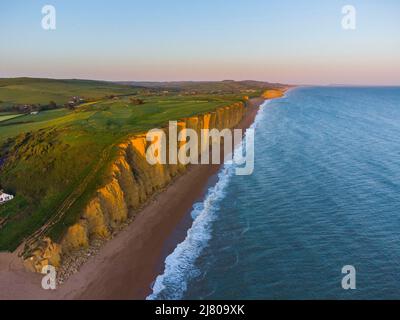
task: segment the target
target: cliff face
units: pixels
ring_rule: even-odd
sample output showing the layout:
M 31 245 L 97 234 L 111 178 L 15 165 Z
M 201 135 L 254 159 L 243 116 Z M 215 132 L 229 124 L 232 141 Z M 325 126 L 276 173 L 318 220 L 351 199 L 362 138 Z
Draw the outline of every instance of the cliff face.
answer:
M 82 213 L 79 222 L 69 227 L 59 244 L 55 243 L 47 237 L 25 262 L 28 269 L 40 272 L 44 265 L 51 264 L 56 267 L 60 266 L 62 257 L 76 250 L 88 247 L 93 239 L 108 239 L 114 231 L 118 230 L 127 219 L 134 216 L 140 207 L 144 204 L 158 191 L 167 186 L 174 177 L 181 174 L 185 171 L 185 166 L 181 164 L 150 165 L 146 159 L 146 151 L 148 144 L 145 133 L 133 136 L 118 146 L 118 155 L 111 165 L 107 182 L 103 187 L 97 190 L 96 194 L 86 206 Z M 178 132 L 187 128 L 195 130 L 200 138 L 201 129 L 219 129 L 232 128 L 237 125 L 245 114 L 245 108 L 243 103 L 236 103 L 199 116 L 195 116 L 178 121 Z M 168 131 L 165 130 L 168 144 Z M 181 142 L 178 147 L 186 142 Z
M 269 89 L 271 90 L 267 90 L 263 93 L 262 97 L 266 99 L 271 99 L 283 97 L 284 95 L 285 90 L 279 89 Z

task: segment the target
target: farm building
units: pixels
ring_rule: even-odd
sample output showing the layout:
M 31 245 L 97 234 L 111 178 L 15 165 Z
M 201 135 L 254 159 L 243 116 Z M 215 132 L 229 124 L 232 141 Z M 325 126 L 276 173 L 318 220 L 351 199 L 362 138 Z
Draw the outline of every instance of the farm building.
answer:
M 15 196 L 4 193 L 1 189 L 0 192 L 0 204 L 2 204 L 13 199 L 14 197 Z

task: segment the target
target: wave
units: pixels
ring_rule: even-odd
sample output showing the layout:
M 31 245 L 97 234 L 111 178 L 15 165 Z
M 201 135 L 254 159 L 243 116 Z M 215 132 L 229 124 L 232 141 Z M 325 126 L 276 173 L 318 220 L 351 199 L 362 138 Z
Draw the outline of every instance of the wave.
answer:
M 219 209 L 219 204 L 225 196 L 225 190 L 235 172 L 235 163 L 231 161 L 224 164 L 218 175 L 218 180 L 214 187 L 210 187 L 203 202 L 195 203 L 191 213 L 193 220 L 192 226 L 188 231 L 186 237 L 165 260 L 165 268 L 163 273 L 157 277 L 152 288 L 153 292 L 145 299 L 149 300 L 177 300 L 182 298 L 187 289 L 188 282 L 192 279 L 201 274 L 200 270 L 195 266 L 195 262 L 211 238 L 212 228 L 212 224 L 216 220 Z M 243 143 L 235 148 L 234 153 L 234 159 L 242 152 L 244 140 L 243 138 Z M 254 128 L 259 120 L 262 109 L 261 107 L 254 121 L 250 128 Z M 265 106 L 267 102 L 262 105 Z

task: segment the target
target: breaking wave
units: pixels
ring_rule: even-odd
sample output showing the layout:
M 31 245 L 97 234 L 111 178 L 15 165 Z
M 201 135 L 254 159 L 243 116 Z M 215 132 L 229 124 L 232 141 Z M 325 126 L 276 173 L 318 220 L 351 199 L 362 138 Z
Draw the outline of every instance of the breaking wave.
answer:
M 163 273 L 157 277 L 152 288 L 153 292 L 145 299 L 149 300 L 175 300 L 182 299 L 187 287 L 189 280 L 201 274 L 200 270 L 195 266 L 195 262 L 211 238 L 212 230 L 212 224 L 216 220 L 220 202 L 225 196 L 225 190 L 235 172 L 235 163 L 231 161 L 224 164 L 218 175 L 218 179 L 216 185 L 209 188 L 204 201 L 194 204 L 191 214 L 194 222 L 188 231 L 186 237 L 165 260 L 165 268 Z M 236 147 L 234 153 L 234 159 L 242 152 L 243 143 Z M 261 112 L 259 111 L 251 128 L 254 128 L 260 117 Z

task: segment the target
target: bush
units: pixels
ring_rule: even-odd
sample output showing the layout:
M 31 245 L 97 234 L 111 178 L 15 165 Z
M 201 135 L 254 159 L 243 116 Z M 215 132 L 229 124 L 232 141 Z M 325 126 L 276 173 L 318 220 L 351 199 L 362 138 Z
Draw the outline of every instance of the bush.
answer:
M 134 98 L 130 98 L 130 100 L 131 104 L 136 105 L 140 105 L 144 104 L 144 101 L 142 99 Z

